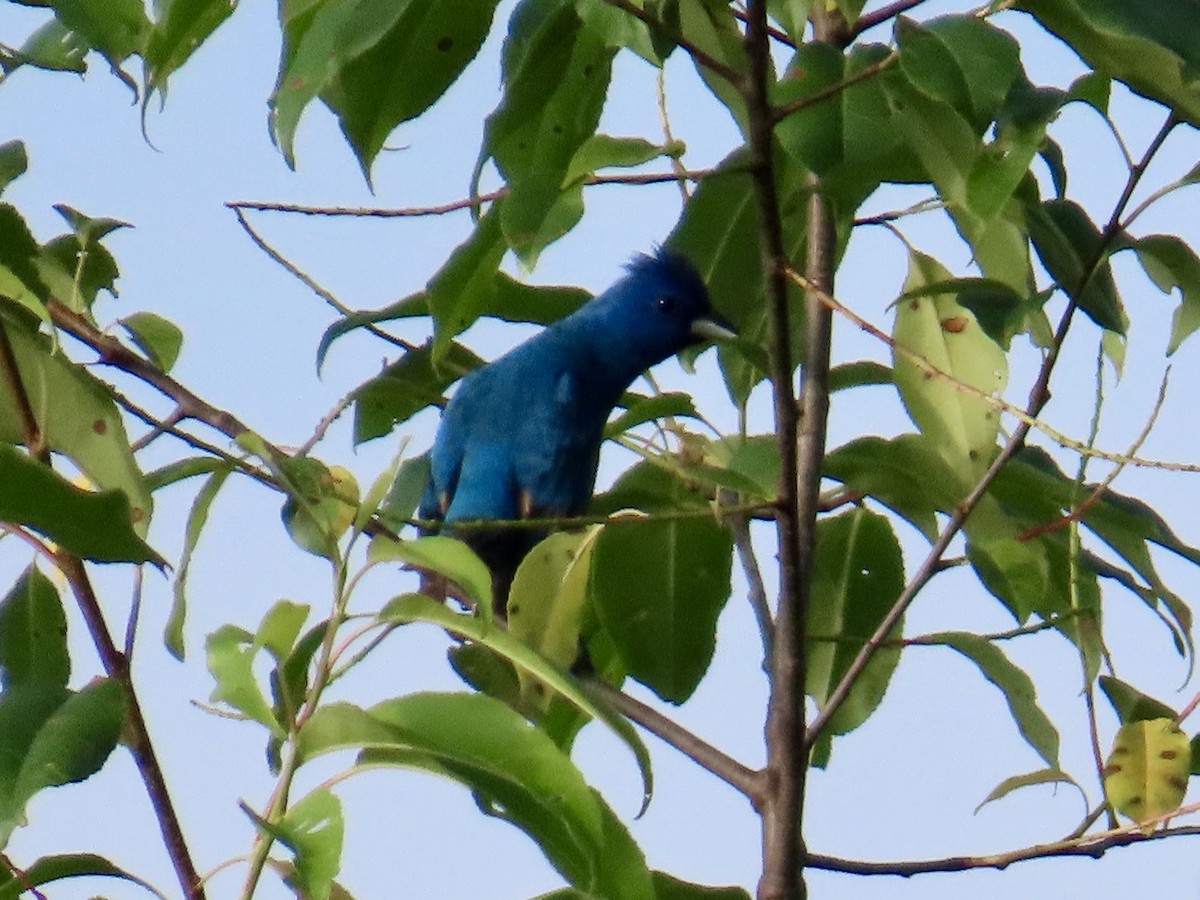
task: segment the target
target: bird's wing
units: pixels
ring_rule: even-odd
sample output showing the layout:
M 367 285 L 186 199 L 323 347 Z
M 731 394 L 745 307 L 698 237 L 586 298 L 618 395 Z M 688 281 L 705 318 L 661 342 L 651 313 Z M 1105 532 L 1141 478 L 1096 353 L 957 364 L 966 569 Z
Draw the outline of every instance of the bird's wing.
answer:
M 520 430 L 520 438 L 513 455 L 513 472 L 518 490 L 518 506 L 521 517 L 545 517 L 577 515 L 585 511 L 591 496 L 606 410 L 592 410 L 582 394 L 577 376 L 569 370 L 558 373 L 544 403 L 530 404 Z

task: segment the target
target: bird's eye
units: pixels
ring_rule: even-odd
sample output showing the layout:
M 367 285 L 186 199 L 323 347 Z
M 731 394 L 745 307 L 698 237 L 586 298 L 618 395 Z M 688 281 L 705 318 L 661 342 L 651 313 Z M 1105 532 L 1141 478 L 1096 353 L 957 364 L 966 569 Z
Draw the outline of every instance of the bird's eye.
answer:
M 669 313 L 675 308 L 675 297 L 668 295 L 658 296 L 656 303 L 659 311 L 665 313 Z

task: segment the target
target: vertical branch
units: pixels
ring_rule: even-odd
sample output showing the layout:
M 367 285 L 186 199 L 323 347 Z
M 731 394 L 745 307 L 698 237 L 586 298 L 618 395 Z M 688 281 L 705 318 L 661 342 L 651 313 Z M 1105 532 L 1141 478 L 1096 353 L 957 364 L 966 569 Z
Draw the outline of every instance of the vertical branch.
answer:
M 116 646 L 105 621 L 101 607 L 82 560 L 73 554 L 58 549 L 50 557 L 66 579 L 76 600 L 106 675 L 119 684 L 124 697 L 125 715 L 124 741 L 133 757 L 154 811 L 168 853 L 180 884 L 183 896 L 189 900 L 203 900 L 205 895 L 169 794 L 162 769 L 158 762 L 132 681 L 129 657 Z M 51 460 L 45 434 L 35 414 L 2 318 L 0 318 L 0 373 L 21 419 L 22 438 L 30 454 L 49 468 Z
M 821 459 L 823 454 L 830 313 L 810 299 L 807 337 L 809 358 L 804 375 L 804 424 L 801 428 L 793 388 L 793 352 L 790 325 L 791 316 L 784 272 L 786 264 L 774 158 L 773 113 L 769 101 L 771 63 L 765 0 L 748 4 L 747 46 L 752 75 L 747 93 L 750 128 L 751 163 L 761 228 L 766 291 L 771 314 L 771 363 L 776 433 L 780 445 L 781 467 L 777 523 L 780 591 L 770 668 L 770 695 L 766 721 L 767 791 L 762 803 L 763 869 L 757 892 L 760 900 L 797 900 L 806 896 L 803 874 L 805 851 L 801 829 L 807 767 L 805 744 L 805 638 Z M 831 228 L 827 204 L 814 191 L 809 210 L 809 273 L 827 285 Z
M 106 625 L 100 605 L 82 561 L 78 557 L 59 551 L 54 558 L 76 599 L 107 675 L 121 685 L 125 702 L 125 718 L 124 741 L 133 757 L 158 822 L 162 836 L 184 896 L 188 900 L 202 900 L 205 896 L 201 881 L 190 855 L 178 816 L 170 798 L 164 775 L 151 741 L 147 725 L 133 685 L 128 657 L 117 648 Z

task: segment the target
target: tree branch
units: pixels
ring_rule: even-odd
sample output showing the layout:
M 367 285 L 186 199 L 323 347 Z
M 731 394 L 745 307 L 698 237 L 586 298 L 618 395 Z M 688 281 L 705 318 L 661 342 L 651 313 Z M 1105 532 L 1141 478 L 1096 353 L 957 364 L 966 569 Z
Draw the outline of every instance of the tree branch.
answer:
M 954 856 L 937 859 L 890 862 L 869 862 L 816 854 L 809 855 L 809 864 L 812 868 L 858 875 L 888 875 L 908 877 L 918 874 L 956 872 L 978 869 L 992 868 L 1002 870 L 1015 863 L 1057 857 L 1076 857 L 1083 856 L 1098 859 L 1111 849 L 1178 836 L 1200 835 L 1200 826 L 1189 826 L 1157 830 L 1148 835 L 1135 826 L 1128 828 L 1087 837 L 1037 845 L 1012 851 L 980 856 Z
M 133 683 L 129 659 L 114 643 L 98 600 L 81 558 L 62 550 L 53 551 L 45 547 L 51 559 L 67 580 L 96 649 L 106 675 L 119 685 L 124 696 L 125 716 L 124 741 L 132 755 L 157 819 L 164 842 L 184 895 L 189 900 L 203 900 L 204 892 L 190 854 L 160 766 L 155 753 Z M 31 455 L 49 468 L 51 463 L 50 450 L 43 431 L 34 413 L 3 319 L 0 317 L 0 368 L 21 420 L 23 438 Z
M 804 743 L 805 628 L 808 585 L 801 562 L 812 553 L 802 548 L 801 522 L 802 513 L 800 490 L 815 490 L 815 485 L 800 486 L 797 454 L 798 418 L 794 392 L 789 300 L 784 272 L 786 262 L 774 159 L 773 118 L 769 97 L 771 64 L 766 0 L 752 0 L 748 7 L 747 51 L 751 70 L 751 84 L 747 96 L 752 177 L 758 210 L 765 286 L 771 325 L 771 377 L 776 430 L 781 460 L 777 523 L 779 551 L 779 596 L 770 669 L 770 693 L 766 720 L 767 792 L 760 810 L 762 817 L 763 867 L 758 889 L 759 900 L 795 900 L 806 895 L 803 877 L 804 850 L 801 825 L 807 764 Z
M 882 24 L 923 3 L 926 0 L 896 0 L 873 12 L 863 14 L 850 29 L 850 37 L 854 38 L 863 32 L 878 25 Z
M 649 706 L 595 677 L 580 682 L 586 691 L 680 752 L 700 766 L 744 794 L 756 808 L 760 808 L 763 798 L 763 773 L 749 768 L 703 740 L 693 733 Z
M 128 659 L 115 645 L 106 624 L 99 602 L 82 561 L 73 555 L 60 551 L 54 554 L 55 563 L 66 579 L 82 613 L 106 674 L 121 686 L 125 701 L 125 724 L 123 741 L 132 755 L 157 819 L 163 839 L 184 895 L 189 900 L 204 900 L 205 894 L 200 878 L 189 853 L 186 841 L 166 784 L 133 683 Z
M 740 73 L 721 62 L 685 39 L 682 34 L 671 34 L 672 38 L 678 46 L 684 50 L 699 64 L 720 77 L 739 90 L 744 89 L 744 81 Z M 663 27 L 663 23 L 628 0 L 603 0 L 608 4 L 631 15 L 653 28 Z

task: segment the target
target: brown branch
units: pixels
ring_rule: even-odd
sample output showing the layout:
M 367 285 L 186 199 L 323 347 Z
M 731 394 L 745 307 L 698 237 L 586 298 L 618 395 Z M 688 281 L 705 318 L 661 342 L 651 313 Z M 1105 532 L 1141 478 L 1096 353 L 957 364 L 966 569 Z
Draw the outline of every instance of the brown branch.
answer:
M 124 742 L 129 749 L 154 810 L 164 842 L 184 895 L 189 900 L 203 900 L 204 894 L 150 738 L 134 686 L 128 656 L 120 651 L 113 640 L 82 560 L 78 557 L 63 550 L 52 551 L 44 547 L 70 586 L 107 676 L 118 684 L 124 696 L 125 706 Z M 0 367 L 21 418 L 24 439 L 32 456 L 49 467 L 50 451 L 41 427 L 36 418 L 2 319 L 0 319 Z
M 42 431 L 39 425 L 21 376 L 14 349 L 11 343 L 3 317 L 0 317 L 0 367 L 10 395 L 14 401 L 20 421 L 23 440 L 31 456 L 48 464 L 49 458 Z
M 703 740 L 693 733 L 649 706 L 595 677 L 580 682 L 588 694 L 615 709 L 621 714 L 676 749 L 700 766 L 744 794 L 756 808 L 760 808 L 764 792 L 763 773 L 749 768 Z
M 898 51 L 894 51 L 887 56 L 865 67 L 853 75 L 814 94 L 792 101 L 774 109 L 772 113 L 773 120 L 777 123 L 788 117 L 836 97 L 848 89 L 878 75 L 897 63 L 900 57 Z
M 855 37 L 869 29 L 884 23 L 917 6 L 926 0 L 896 0 L 877 10 L 863 14 L 851 28 L 850 33 L 851 38 Z
M 750 519 L 745 513 L 725 515 L 725 520 L 731 532 L 735 549 L 747 583 L 748 600 L 759 630 L 763 648 L 763 670 L 769 673 L 774 639 L 774 623 L 765 586 L 755 553 L 749 523 Z M 717 494 L 723 510 L 738 503 L 739 499 L 737 492 L 721 488 Z
M 764 278 L 771 325 L 770 363 L 775 423 L 781 459 L 777 522 L 779 565 L 779 600 L 775 621 L 766 727 L 767 793 L 761 806 L 763 867 L 758 887 L 759 900 L 791 900 L 805 896 L 803 865 L 805 857 L 801 824 L 807 767 L 804 740 L 806 658 L 805 653 L 806 608 L 809 584 L 802 561 L 812 556 L 811 529 L 802 526 L 802 517 L 815 514 L 816 483 L 801 485 L 797 450 L 798 416 L 793 387 L 793 349 L 791 345 L 791 313 L 784 270 L 787 263 L 775 172 L 773 120 L 770 103 L 771 61 L 765 0 L 751 0 L 748 7 L 747 47 L 752 79 L 747 96 L 752 179 L 758 208 Z M 801 490 L 812 494 L 811 502 L 802 507 Z
M 744 90 L 745 83 L 741 73 L 719 61 L 684 38 L 682 34 L 671 34 L 671 39 L 700 65 L 722 78 L 739 91 Z M 662 27 L 663 23 L 628 0 L 603 0 L 609 5 L 628 13 L 653 28 Z
M 79 557 L 60 551 L 54 554 L 55 563 L 66 579 L 76 599 L 106 674 L 120 685 L 125 699 L 125 724 L 123 741 L 133 757 L 154 811 L 167 849 L 184 895 L 189 900 L 203 900 L 205 893 L 193 862 L 155 752 L 133 683 L 128 657 L 117 648 L 111 637 L 98 600 L 83 564 Z
M 101 331 L 86 318 L 70 309 L 56 299 L 50 299 L 47 307 L 54 325 L 94 350 L 102 364 L 122 370 L 151 386 L 175 402 L 184 417 L 201 421 L 235 441 L 244 434 L 250 433 L 250 429 L 229 412 L 214 407 L 153 364 L 127 347 L 118 339 Z
M 501 199 L 509 193 L 509 188 L 501 188 L 494 191 L 432 206 L 399 208 L 357 207 L 322 207 L 261 201 L 236 201 L 225 204 L 231 209 L 289 213 L 312 216 L 335 217 L 412 218 L 440 216 L 460 211 L 477 209 L 483 205 Z M 645 185 L 678 182 L 682 179 L 697 182 L 717 173 L 713 168 L 666 173 L 630 173 L 615 175 L 592 175 L 583 180 L 584 186 L 611 185 Z
M 795 48 L 798 46 L 796 41 L 791 38 L 787 33 L 775 27 L 768 24 L 767 31 L 770 38 L 789 47 Z M 732 11 L 735 18 L 747 25 L 749 21 L 747 12 L 743 9 L 736 7 Z
M 1200 834 L 1200 826 L 1184 826 L 1157 830 L 1148 835 L 1135 827 L 1088 837 L 1037 845 L 1012 851 L 980 856 L 955 856 L 938 859 L 890 862 L 868 862 L 818 854 L 809 855 L 809 865 L 814 868 L 858 875 L 890 875 L 904 877 L 927 873 L 959 872 L 969 870 L 990 868 L 1002 870 L 1015 863 L 1038 859 L 1085 856 L 1098 859 L 1111 849 L 1168 838 Z

